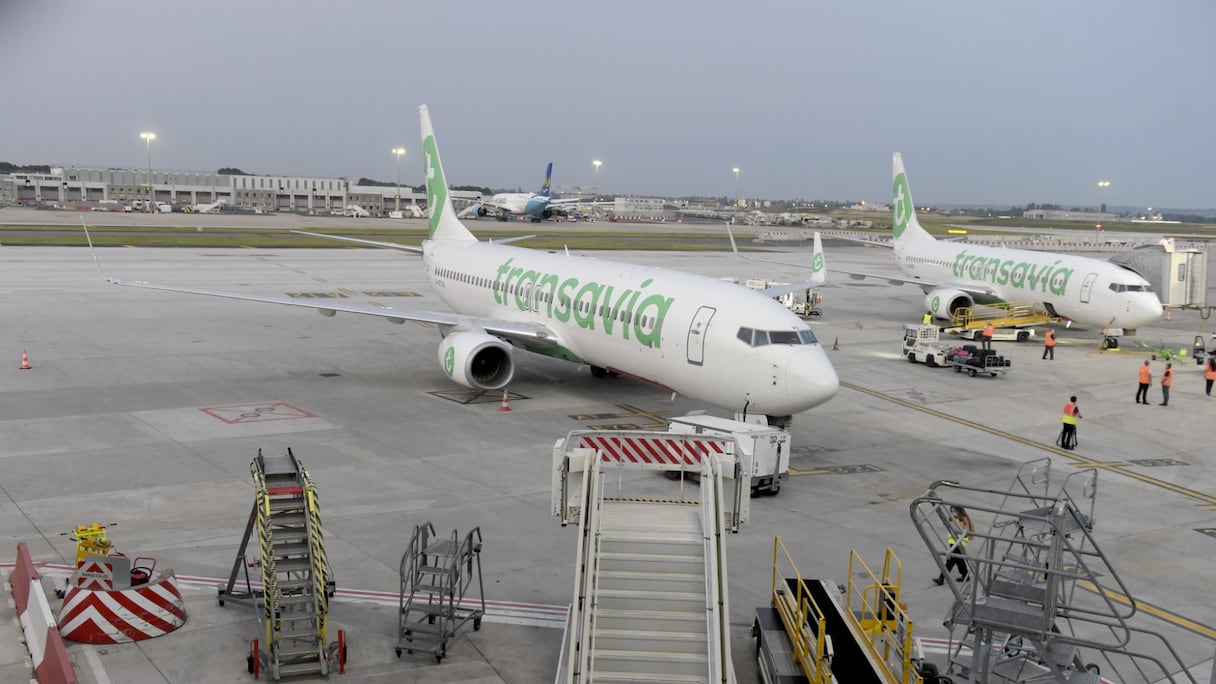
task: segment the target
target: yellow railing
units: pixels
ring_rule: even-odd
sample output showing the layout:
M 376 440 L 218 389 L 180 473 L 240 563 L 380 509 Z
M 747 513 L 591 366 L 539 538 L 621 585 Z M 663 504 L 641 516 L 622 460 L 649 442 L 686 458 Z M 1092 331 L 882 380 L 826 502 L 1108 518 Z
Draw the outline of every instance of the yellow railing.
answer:
M 881 577 L 877 576 L 861 558 L 856 550 L 850 551 L 847 596 L 848 613 L 856 617 L 866 638 L 866 644 L 888 669 L 888 675 L 903 684 L 922 684 L 922 679 L 913 661 L 913 624 L 899 600 L 901 587 L 902 565 L 898 557 L 890 548 L 886 550 Z
M 780 537 L 774 537 L 772 595 L 773 606 L 780 616 L 792 648 L 795 661 L 811 684 L 826 684 L 833 681 L 826 646 L 826 621 L 824 615 L 806 589 L 804 581 Z M 782 555 L 792 575 L 787 575 L 780 564 Z M 786 581 L 788 577 L 796 580 L 796 586 L 791 588 Z
M 954 312 L 951 319 L 951 326 L 965 328 L 983 328 L 989 321 L 998 327 L 1021 324 L 1044 323 L 1051 321 L 1053 317 L 1041 305 L 1033 303 L 1010 303 L 1003 302 L 975 307 L 961 307 Z
M 315 486 L 304 467 L 300 464 L 300 470 L 304 483 L 308 521 L 308 542 L 310 550 L 311 569 L 318 635 L 322 644 L 327 643 L 328 590 L 326 578 L 326 560 L 319 516 L 319 504 Z
M 257 512 L 256 521 L 258 537 L 260 565 L 263 587 L 263 603 L 266 647 L 269 651 L 274 641 L 272 637 L 277 628 L 275 622 L 277 611 L 277 593 L 276 570 L 270 521 L 270 499 L 259 462 L 256 458 L 251 464 L 251 471 L 255 484 L 256 508 Z

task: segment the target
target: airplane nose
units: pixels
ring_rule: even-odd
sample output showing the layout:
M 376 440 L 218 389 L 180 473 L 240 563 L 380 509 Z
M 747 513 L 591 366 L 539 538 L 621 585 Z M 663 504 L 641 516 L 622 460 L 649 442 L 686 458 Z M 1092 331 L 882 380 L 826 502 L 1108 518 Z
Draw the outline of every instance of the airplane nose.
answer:
M 839 390 L 839 379 L 822 346 L 814 345 L 802 349 L 791 359 L 786 371 L 788 392 L 791 402 L 800 407 L 795 412 L 808 409 L 829 401 Z

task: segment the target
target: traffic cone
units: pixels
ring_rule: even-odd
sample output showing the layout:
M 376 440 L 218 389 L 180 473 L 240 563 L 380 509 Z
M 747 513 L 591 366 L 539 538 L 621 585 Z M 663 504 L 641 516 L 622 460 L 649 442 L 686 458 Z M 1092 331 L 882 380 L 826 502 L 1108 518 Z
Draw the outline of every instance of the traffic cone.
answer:
M 509 404 L 509 396 L 508 391 L 504 389 L 503 391 L 502 400 L 500 407 L 500 411 L 505 412 L 511 411 Z
M 27 370 L 32 368 L 29 362 L 28 355 L 25 349 L 23 349 L 22 356 L 22 363 L 20 367 L 21 370 Z

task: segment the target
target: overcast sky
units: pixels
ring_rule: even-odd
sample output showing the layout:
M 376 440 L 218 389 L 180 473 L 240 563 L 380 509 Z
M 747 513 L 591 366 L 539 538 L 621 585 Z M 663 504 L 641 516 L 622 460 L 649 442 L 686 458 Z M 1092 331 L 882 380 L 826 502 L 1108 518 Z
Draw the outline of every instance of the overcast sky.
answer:
M 449 182 L 536 190 L 551 160 L 557 188 L 593 184 L 593 159 L 603 160 L 597 183 L 607 193 L 733 196 L 739 166 L 738 193 L 746 197 L 888 200 L 892 151 L 902 151 L 917 203 L 971 203 L 1007 206 L 1038 202 L 1212 208 L 1216 118 L 1216 4 L 1208 0 L 1093 0 L 777 1 L 464 2 L 211 0 L 197 4 L 146 0 L 0 0 L 0 162 L 144 168 L 143 129 L 157 132 L 151 159 L 157 169 L 209 171 L 232 165 L 250 172 L 396 180 L 397 164 L 389 149 L 403 144 L 402 182 L 421 183 L 417 105 L 429 104 Z M 1100 198 L 1097 181 L 1111 181 Z

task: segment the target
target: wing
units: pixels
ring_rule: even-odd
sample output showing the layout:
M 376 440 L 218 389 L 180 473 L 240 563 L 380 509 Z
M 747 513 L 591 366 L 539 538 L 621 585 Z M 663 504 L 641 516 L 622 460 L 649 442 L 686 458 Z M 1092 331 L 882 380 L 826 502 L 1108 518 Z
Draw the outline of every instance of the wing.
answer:
M 562 341 L 554 331 L 542 325 L 473 316 L 448 312 L 435 312 L 401 309 L 367 304 L 301 299 L 280 295 L 269 295 L 183 286 L 113 278 L 107 275 L 102 268 L 86 228 L 85 232 L 96 267 L 103 278 L 110 284 L 156 290 L 299 307 L 313 309 L 328 317 L 340 312 L 376 316 L 398 325 L 408 321 L 439 326 L 444 330 L 471 330 L 480 329 L 526 348 L 543 348 L 561 345 Z M 348 238 L 356 242 L 371 242 Z M 382 243 L 387 247 L 393 243 Z
M 348 242 L 381 248 L 393 249 L 420 254 L 423 252 L 422 248 L 413 246 L 394 243 L 375 241 L 356 238 L 315 233 L 297 230 L 293 230 L 290 232 L 302 235 L 339 241 Z

